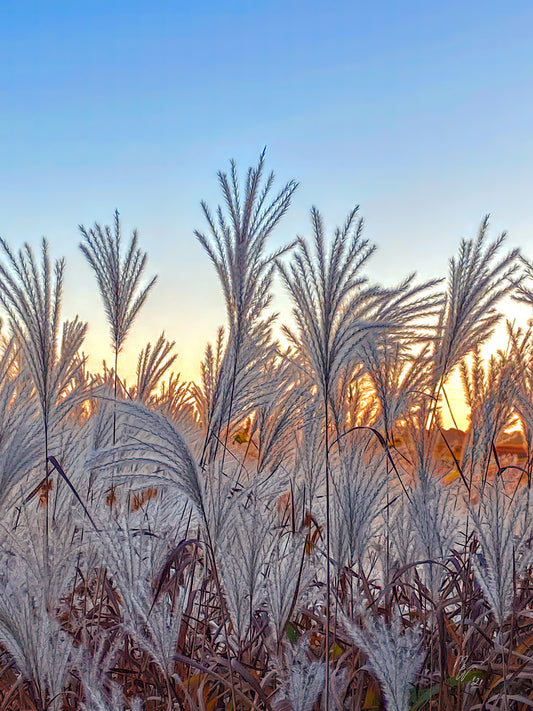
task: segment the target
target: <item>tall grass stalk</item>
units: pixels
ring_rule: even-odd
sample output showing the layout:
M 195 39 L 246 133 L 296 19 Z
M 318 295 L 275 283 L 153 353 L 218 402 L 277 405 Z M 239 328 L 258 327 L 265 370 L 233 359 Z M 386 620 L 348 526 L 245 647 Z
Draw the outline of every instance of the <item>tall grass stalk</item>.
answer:
M 140 286 L 147 262 L 147 254 L 139 249 L 137 232 L 134 231 L 128 246 L 123 253 L 119 211 L 115 210 L 114 217 L 113 232 L 109 226 L 102 227 L 96 223 L 93 228 L 87 229 L 81 224 L 79 228 L 82 236 L 80 248 L 95 274 L 111 332 L 111 340 L 114 357 L 114 398 L 116 403 L 118 391 L 118 358 L 133 323 L 156 281 L 155 276 L 144 286 Z M 116 412 L 113 414 L 113 444 L 116 444 Z

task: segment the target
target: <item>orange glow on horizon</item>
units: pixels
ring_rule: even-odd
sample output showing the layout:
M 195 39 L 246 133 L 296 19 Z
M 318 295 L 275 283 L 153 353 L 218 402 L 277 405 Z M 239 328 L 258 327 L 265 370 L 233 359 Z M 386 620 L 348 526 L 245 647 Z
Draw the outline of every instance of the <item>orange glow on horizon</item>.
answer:
M 213 341 L 216 334 L 216 328 L 206 328 L 204 323 L 197 327 L 193 320 L 187 333 L 176 333 L 169 329 L 165 331 L 167 338 L 177 340 L 174 350 L 178 355 L 172 370 L 180 375 L 181 380 L 200 382 L 200 363 L 203 358 L 206 344 Z M 141 318 L 134 326 L 119 357 L 119 375 L 129 388 L 136 382 L 137 359 L 141 350 L 149 341 L 154 342 L 161 332 L 149 331 L 145 318 Z M 457 369 L 448 380 L 445 389 L 448 402 L 443 398 L 441 402 L 441 413 L 443 424 L 446 429 L 455 428 L 466 430 L 469 425 L 469 409 L 466 405 L 462 383 Z M 93 372 L 101 372 L 103 359 L 110 368 L 113 362 L 113 357 L 106 325 L 97 313 L 95 317 L 95 328 L 90 324 L 83 350 L 88 357 L 88 368 Z M 509 298 L 504 304 L 504 318 L 489 341 L 482 347 L 482 354 L 486 360 L 499 350 L 505 352 L 508 346 L 506 319 L 516 319 L 516 324 L 526 329 L 530 312 L 526 306 L 514 303 Z

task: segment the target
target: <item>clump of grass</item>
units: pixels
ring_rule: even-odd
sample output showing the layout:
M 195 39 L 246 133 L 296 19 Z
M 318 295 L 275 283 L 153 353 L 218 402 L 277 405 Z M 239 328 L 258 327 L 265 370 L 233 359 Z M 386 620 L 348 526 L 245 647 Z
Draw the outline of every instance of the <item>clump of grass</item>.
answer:
M 1 241 L 0 301 L 10 327 L 0 337 L 0 701 L 4 709 L 146 709 L 308 711 L 324 709 L 525 709 L 533 703 L 533 610 L 531 492 L 533 429 L 532 331 L 509 326 L 509 348 L 484 364 L 478 349 L 501 317 L 498 304 L 508 292 L 529 303 L 530 262 L 521 280 L 516 250 L 501 258 L 504 236 L 489 242 L 487 219 L 475 240 L 464 240 L 450 266 L 445 296 L 438 281 L 418 284 L 412 274 L 394 288 L 368 284 L 364 269 L 375 248 L 364 238 L 357 208 L 328 241 L 320 212 L 312 209 L 312 242 L 301 239 L 278 251 L 269 251 L 268 240 L 288 209 L 297 184 L 291 181 L 272 194 L 274 175 L 264 176 L 264 152 L 240 184 L 236 165 L 219 177 L 224 203 L 214 215 L 203 205 L 209 234 L 195 233 L 215 266 L 227 307 L 227 326 L 206 351 L 200 384 L 185 383 L 173 372 L 175 344 L 163 335 L 139 354 L 136 383 L 128 389 L 118 378 L 118 356 L 155 280 L 141 285 L 147 258 L 134 235 L 123 253 L 118 212 L 113 227 L 82 229 L 82 249 L 95 274 L 111 329 L 115 368 L 90 374 L 81 351 L 86 325 L 77 320 L 60 326 L 63 260 L 52 266 L 44 242 L 40 264 L 28 245 L 17 254 Z M 441 425 L 448 378 L 461 367 L 471 424 L 459 443 Z M 275 322 L 268 312 L 276 268 L 292 298 L 294 313 L 285 351 L 275 340 Z M 506 449 L 509 428 L 519 422 L 523 444 Z

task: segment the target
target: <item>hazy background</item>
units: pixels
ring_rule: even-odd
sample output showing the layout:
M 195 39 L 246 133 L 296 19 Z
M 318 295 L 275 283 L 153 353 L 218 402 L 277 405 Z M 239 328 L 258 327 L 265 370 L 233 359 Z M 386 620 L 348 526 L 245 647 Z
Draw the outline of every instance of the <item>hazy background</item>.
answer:
M 276 245 L 309 232 L 308 208 L 317 204 L 331 227 L 342 221 L 353 204 L 359 203 L 367 224 L 367 236 L 380 246 L 369 270 L 371 278 L 393 283 L 415 268 L 423 278 L 444 274 L 461 236 L 473 236 L 484 213 L 493 213 L 492 234 L 507 228 L 510 246 L 518 245 L 532 258 L 531 205 L 533 201 L 533 4 L 529 2 L 290 2 L 158 2 L 155 9 L 147 2 L 3 2 L 1 6 L 0 232 L 14 248 L 47 235 L 54 255 L 68 258 L 64 314 L 69 317 L 77 313 L 91 324 L 86 346 L 93 368 L 110 357 L 106 324 L 93 277 L 78 251 L 78 224 L 111 223 L 114 208 L 119 208 L 126 237 L 135 226 L 150 257 L 147 275 L 159 273 L 159 281 L 125 346 L 124 369 L 131 380 L 138 350 L 164 330 L 180 352 L 178 367 L 185 378 L 196 377 L 203 348 L 225 318 L 214 271 L 193 236 L 193 228 L 204 228 L 199 202 L 203 197 L 214 207 L 219 199 L 216 172 L 234 156 L 243 172 L 267 145 L 267 163 L 281 182 L 294 177 L 301 182 L 292 209 L 276 233 Z M 288 315 L 287 299 L 277 298 L 276 306 Z

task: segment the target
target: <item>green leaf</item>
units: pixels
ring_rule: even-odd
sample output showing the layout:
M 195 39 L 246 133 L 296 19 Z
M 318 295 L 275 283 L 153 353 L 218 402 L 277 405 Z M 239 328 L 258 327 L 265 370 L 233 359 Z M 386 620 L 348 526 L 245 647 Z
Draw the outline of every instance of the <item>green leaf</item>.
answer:
M 410 707 L 410 711 L 417 711 L 433 696 L 439 693 L 440 689 L 440 684 L 426 688 L 417 690 L 414 686 L 411 691 Z
M 297 643 L 299 636 L 298 632 L 296 628 L 292 623 L 288 622 L 285 627 L 285 631 L 289 640 L 293 645 Z
M 461 685 L 466 683 L 475 682 L 483 678 L 485 671 L 474 668 L 455 676 L 448 678 L 446 683 L 452 687 L 457 687 Z

